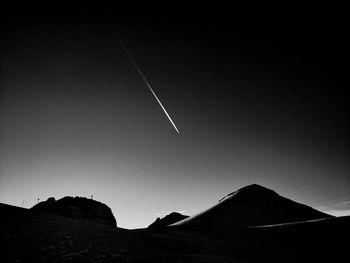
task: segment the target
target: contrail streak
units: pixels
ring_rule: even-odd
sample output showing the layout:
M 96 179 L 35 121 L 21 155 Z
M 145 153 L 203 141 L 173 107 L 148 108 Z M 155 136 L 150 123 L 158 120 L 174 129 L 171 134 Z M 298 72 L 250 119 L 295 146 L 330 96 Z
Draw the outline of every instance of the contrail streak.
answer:
M 161 107 L 171 123 L 178 134 L 180 133 L 178 129 L 168 113 L 163 105 L 155 93 L 145 77 L 132 56 L 129 52 L 128 50 L 121 40 L 119 40 L 122 47 L 130 60 L 135 67 L 138 72 L 155 98 L 158 102 Z

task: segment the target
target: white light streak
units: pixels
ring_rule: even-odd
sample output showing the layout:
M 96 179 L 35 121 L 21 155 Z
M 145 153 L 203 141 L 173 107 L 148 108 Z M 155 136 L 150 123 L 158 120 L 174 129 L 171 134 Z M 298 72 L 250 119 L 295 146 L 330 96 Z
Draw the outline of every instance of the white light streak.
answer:
M 138 66 L 136 62 L 126 47 L 120 39 L 120 43 L 122 47 L 126 53 L 128 57 L 142 78 L 153 95 L 168 118 L 170 122 L 171 123 L 178 134 L 180 133 L 178 129 L 170 116 L 163 105 L 147 80 Z

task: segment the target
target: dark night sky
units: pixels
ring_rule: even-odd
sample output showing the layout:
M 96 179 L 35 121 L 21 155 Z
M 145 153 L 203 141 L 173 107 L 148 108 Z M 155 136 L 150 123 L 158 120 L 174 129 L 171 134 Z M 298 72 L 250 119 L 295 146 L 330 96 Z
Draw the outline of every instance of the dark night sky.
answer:
M 348 55 L 344 17 L 339 13 L 309 11 L 287 14 L 284 9 L 276 15 L 264 13 L 246 15 L 235 9 L 223 12 L 164 12 L 160 15 L 115 12 L 90 15 L 66 14 L 39 14 L 16 15 L 2 21 L 1 66 L 0 202 L 21 206 L 24 198 L 26 207 L 32 206 L 38 198 L 42 200 L 52 196 L 58 198 L 68 195 L 93 196 L 108 204 L 116 215 L 119 226 L 128 228 L 148 226 L 157 216 L 173 210 L 193 214 L 206 208 L 228 193 L 250 183 L 259 183 L 297 201 L 337 214 L 349 213 L 350 184 L 349 165 L 349 99 L 347 74 L 345 67 Z M 118 36 L 122 39 L 180 130 L 177 134 L 120 46 Z

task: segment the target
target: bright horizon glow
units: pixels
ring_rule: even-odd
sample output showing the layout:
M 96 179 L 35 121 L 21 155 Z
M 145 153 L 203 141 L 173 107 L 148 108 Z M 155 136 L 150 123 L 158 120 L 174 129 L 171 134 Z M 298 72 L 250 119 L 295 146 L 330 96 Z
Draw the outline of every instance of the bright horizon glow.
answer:
M 212 206 L 215 205 L 217 200 L 212 200 L 212 202 L 207 201 L 201 203 L 202 209 L 197 211 L 194 207 L 188 206 L 189 203 L 197 203 L 198 206 L 198 200 L 192 200 L 188 202 L 183 206 L 191 209 L 191 211 L 177 209 L 164 211 L 154 209 L 153 211 L 143 210 L 143 209 L 138 213 L 128 210 L 124 210 L 125 208 L 120 202 L 119 207 L 115 207 L 116 203 L 106 200 L 112 197 L 109 195 L 104 195 L 100 196 L 99 195 L 100 199 L 93 194 L 93 199 L 100 202 L 104 203 L 110 207 L 117 221 L 118 227 L 123 228 L 129 229 L 144 228 L 156 220 L 157 217 L 163 217 L 173 212 L 177 212 L 181 213 L 185 215 L 192 216 L 208 209 Z M 0 202 L 7 204 L 25 208 L 29 209 L 33 206 L 38 202 L 37 197 L 30 196 L 26 195 L 26 198 L 16 200 L 15 202 L 2 198 Z M 80 193 L 74 194 L 70 194 L 68 189 L 68 191 L 58 192 L 57 190 L 55 195 L 50 194 L 48 195 L 40 195 L 39 201 L 46 201 L 50 197 L 55 197 L 56 200 L 60 199 L 66 196 L 70 196 L 74 197 L 76 196 L 89 198 L 90 199 L 92 195 L 87 192 L 81 191 Z M 350 209 L 330 209 L 325 206 L 318 207 L 313 207 L 322 212 L 338 217 L 346 216 L 350 216 Z M 122 218 L 132 218 L 129 216 L 137 214 L 147 221 L 141 224 L 134 222 L 127 222 Z M 139 200 L 133 199 L 133 201 L 141 201 Z M 24 199 L 24 206 L 22 206 L 23 200 Z M 141 204 L 140 208 L 145 205 Z M 129 213 L 124 215 L 121 213 Z M 105 189 L 109 191 L 110 193 L 110 189 Z

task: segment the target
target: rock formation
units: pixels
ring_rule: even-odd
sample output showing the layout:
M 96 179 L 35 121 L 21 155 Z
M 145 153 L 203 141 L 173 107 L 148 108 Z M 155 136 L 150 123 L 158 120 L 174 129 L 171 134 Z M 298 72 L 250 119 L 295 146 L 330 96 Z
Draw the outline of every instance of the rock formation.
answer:
M 71 218 L 88 220 L 96 223 L 108 225 L 117 227 L 116 221 L 110 208 L 106 205 L 100 202 L 82 197 L 65 197 L 56 201 L 52 196 L 45 201 L 39 203 L 31 208 L 32 210 L 45 212 L 59 215 Z
M 180 213 L 176 212 L 172 212 L 161 219 L 158 217 L 155 222 L 154 222 L 147 228 L 159 228 L 167 226 L 173 224 L 189 217 L 190 216 L 184 215 L 183 215 Z

